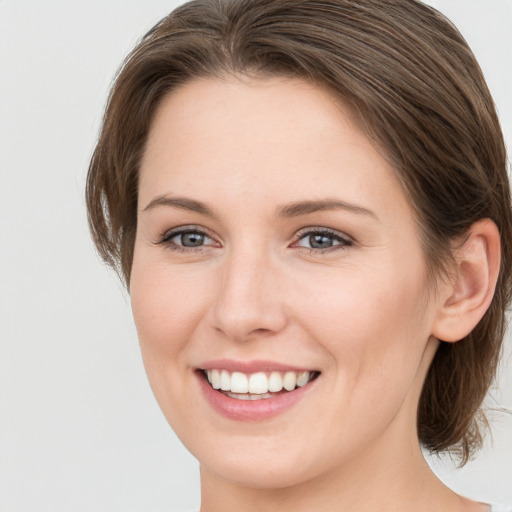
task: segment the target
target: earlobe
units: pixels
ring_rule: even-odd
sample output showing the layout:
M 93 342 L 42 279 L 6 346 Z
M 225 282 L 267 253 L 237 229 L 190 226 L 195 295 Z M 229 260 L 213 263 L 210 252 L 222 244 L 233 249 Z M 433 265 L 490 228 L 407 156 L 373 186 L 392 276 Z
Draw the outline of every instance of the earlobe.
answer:
M 489 219 L 484 219 L 473 224 L 469 232 L 460 246 L 455 247 L 453 251 L 455 263 L 454 278 L 441 287 L 442 291 L 439 300 L 439 308 L 432 334 L 440 340 L 448 342 L 455 342 L 467 336 L 478 323 L 487 310 L 493 297 L 500 266 L 500 237 L 498 229 L 494 222 Z

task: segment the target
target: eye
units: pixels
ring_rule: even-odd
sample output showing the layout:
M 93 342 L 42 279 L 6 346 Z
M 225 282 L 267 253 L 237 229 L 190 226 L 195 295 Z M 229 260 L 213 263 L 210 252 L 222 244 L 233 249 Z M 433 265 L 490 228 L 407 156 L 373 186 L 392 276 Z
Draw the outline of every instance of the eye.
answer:
M 198 227 L 187 226 L 184 226 L 168 231 L 161 237 L 160 243 L 166 246 L 172 250 L 185 252 L 201 250 L 207 246 L 213 246 L 217 243 L 207 233 Z
M 312 252 L 328 252 L 332 250 L 342 249 L 347 247 L 353 245 L 353 241 L 347 236 L 345 236 L 336 231 L 325 228 L 310 228 L 306 231 L 304 231 L 298 235 L 299 237 L 294 246 L 308 249 Z
M 205 242 L 208 237 L 202 233 L 196 232 L 185 232 L 174 236 L 169 239 L 172 243 L 186 247 L 196 247 L 204 245 Z

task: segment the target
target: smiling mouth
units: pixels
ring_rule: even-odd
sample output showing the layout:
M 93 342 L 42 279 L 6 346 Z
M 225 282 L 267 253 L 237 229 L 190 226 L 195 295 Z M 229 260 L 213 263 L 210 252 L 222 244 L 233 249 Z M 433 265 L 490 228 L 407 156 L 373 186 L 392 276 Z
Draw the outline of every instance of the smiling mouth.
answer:
M 293 371 L 281 372 L 276 371 L 270 372 L 260 372 L 249 374 L 238 372 L 233 372 L 223 369 L 209 369 L 200 371 L 212 388 L 229 397 L 239 400 L 259 400 L 272 398 L 305 386 L 321 374 L 317 371 L 307 371 L 297 372 Z

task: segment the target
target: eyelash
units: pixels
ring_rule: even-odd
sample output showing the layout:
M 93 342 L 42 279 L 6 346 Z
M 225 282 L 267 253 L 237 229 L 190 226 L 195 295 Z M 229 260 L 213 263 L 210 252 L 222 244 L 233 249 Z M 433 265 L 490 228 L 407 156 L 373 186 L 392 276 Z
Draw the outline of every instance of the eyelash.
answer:
M 324 254 L 339 250 L 343 250 L 353 245 L 353 240 L 349 237 L 331 229 L 330 228 L 307 228 L 296 234 L 295 240 L 290 247 L 295 247 L 310 254 Z M 158 245 L 163 245 L 167 248 L 173 251 L 183 253 L 199 253 L 205 251 L 208 246 L 187 247 L 171 241 L 174 237 L 185 234 L 198 234 L 214 240 L 210 232 L 198 226 L 184 226 L 164 232 L 159 238 Z M 330 247 L 323 249 L 310 247 L 296 246 L 300 241 L 312 235 L 319 235 L 327 237 L 339 243 Z
M 171 241 L 174 237 L 185 234 L 200 234 L 213 240 L 213 236 L 208 231 L 196 226 L 192 226 L 184 226 L 167 231 L 161 235 L 158 244 L 160 244 L 171 250 L 182 253 L 191 253 L 189 252 L 199 253 L 206 250 L 206 246 L 188 247 L 177 244 Z
M 339 243 L 328 248 L 322 249 L 298 246 L 300 249 L 306 251 L 311 254 L 324 254 L 339 250 L 343 250 L 353 245 L 353 240 L 346 235 L 343 235 L 337 231 L 327 228 L 321 227 L 323 228 L 307 228 L 297 234 L 296 241 L 291 245 L 295 247 L 297 243 L 304 239 L 313 235 L 320 235 L 331 239 Z

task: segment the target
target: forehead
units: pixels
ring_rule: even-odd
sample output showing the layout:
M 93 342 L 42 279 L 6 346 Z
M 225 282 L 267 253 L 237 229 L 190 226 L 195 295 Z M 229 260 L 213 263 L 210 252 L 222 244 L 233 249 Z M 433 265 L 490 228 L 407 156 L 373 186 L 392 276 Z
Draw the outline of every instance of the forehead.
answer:
M 353 117 L 349 109 L 328 88 L 316 86 L 302 79 L 277 77 L 269 78 L 250 78 L 242 76 L 231 76 L 223 78 L 197 78 L 174 90 L 166 96 L 157 109 L 151 126 L 146 154 L 150 153 L 155 143 L 162 142 L 161 138 L 170 135 L 177 139 L 203 136 L 204 141 L 222 147 L 232 142 L 238 145 L 246 144 L 255 150 L 260 142 L 271 148 L 276 148 L 278 144 L 310 146 L 312 133 L 322 136 L 343 127 L 355 128 Z M 168 137 L 165 143 L 174 143 Z M 361 137 L 359 142 L 369 142 Z M 326 143 L 331 137 L 325 137 Z
M 231 77 L 226 79 L 208 78 L 196 79 L 169 94 L 158 107 L 152 123 L 141 168 L 140 199 L 147 202 L 152 196 L 164 193 L 182 193 L 193 190 L 198 199 L 207 201 L 213 196 L 222 201 L 263 196 L 278 202 L 321 198 L 336 194 L 346 201 L 369 202 L 375 207 L 386 207 L 378 204 L 381 199 L 393 198 L 396 206 L 407 208 L 405 199 L 391 166 L 358 127 L 350 110 L 329 91 L 299 79 L 279 78 L 254 79 Z

